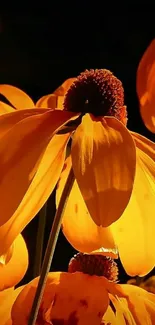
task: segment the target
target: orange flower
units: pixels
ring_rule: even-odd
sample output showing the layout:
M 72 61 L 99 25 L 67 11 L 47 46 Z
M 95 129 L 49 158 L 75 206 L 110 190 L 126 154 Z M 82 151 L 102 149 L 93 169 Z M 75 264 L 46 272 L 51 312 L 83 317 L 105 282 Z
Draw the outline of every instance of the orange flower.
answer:
M 131 235 L 128 230 L 127 242 L 124 244 L 127 228 L 132 230 L 130 219 L 134 218 L 135 230 L 137 239 L 137 228 L 139 232 L 139 243 L 135 243 L 137 248 L 131 257 L 137 262 L 137 254 L 140 259 L 140 268 L 145 263 L 145 270 L 135 272 L 148 272 L 154 263 L 154 231 L 152 226 L 154 222 L 154 158 L 155 152 L 153 143 L 140 135 L 128 131 L 126 127 L 126 108 L 124 104 L 124 94 L 121 82 L 107 70 L 91 70 L 83 73 L 76 79 L 67 92 L 64 103 L 64 110 L 55 110 L 47 108 L 48 96 L 43 99 L 42 104 L 45 100 L 45 109 L 41 108 L 25 109 L 2 115 L 0 119 L 0 165 L 2 178 L 0 188 L 0 196 L 1 200 L 0 209 L 0 255 L 5 254 L 18 234 L 37 213 L 46 201 L 57 183 L 64 165 L 65 158 L 68 141 L 72 137 L 71 157 L 74 174 L 92 220 L 83 217 L 81 229 L 85 238 L 87 237 L 87 251 L 95 250 L 102 246 L 108 248 L 115 249 L 115 243 L 119 245 L 122 261 L 125 252 L 123 246 L 130 251 Z M 75 191 L 74 202 L 74 211 L 83 205 L 82 201 L 77 205 Z M 130 200 L 131 204 L 127 214 L 120 218 Z M 71 233 L 75 228 L 71 218 L 69 224 Z M 107 227 L 113 224 L 116 229 L 112 231 L 101 227 Z M 65 87 L 60 88 L 57 96 L 65 92 Z M 133 199 L 129 200 L 134 186 Z M 85 210 L 81 209 L 81 216 L 86 214 Z M 126 268 L 131 267 L 131 260 L 130 261 Z M 145 218 L 149 210 L 149 217 Z M 89 246 L 92 240 L 94 245 Z M 9 206 L 7 203 L 9 196 Z
M 1 325 L 12 325 L 11 316 L 11 312 L 12 306 L 17 297 L 23 288 L 23 286 L 14 290 L 14 288 L 13 287 L 6 290 L 0 292 L 0 315 Z
M 155 133 L 155 41 L 154 39 L 146 50 L 139 64 L 137 72 L 137 92 L 140 104 L 140 112 L 143 120 L 146 126 L 151 132 Z
M 50 94 L 42 97 L 34 104 L 33 100 L 23 91 L 20 89 L 14 86 L 5 84 L 0 84 L 0 93 L 11 104 L 9 105 L 2 101 L 0 101 L 0 114 L 2 114 L 12 112 L 15 110 L 38 108 L 52 108 L 50 109 L 60 108 L 60 110 L 63 106 L 64 94 L 71 85 L 75 78 L 71 78 L 67 80 L 62 84 L 62 85 L 55 90 L 53 94 Z
M 155 296 L 140 288 L 130 285 L 120 285 L 108 280 L 106 277 L 101 274 L 101 264 L 97 265 L 93 264 L 97 257 L 95 259 L 88 255 L 81 257 L 81 269 L 84 264 L 82 264 L 82 259 L 83 257 L 88 267 L 86 272 L 73 271 L 72 273 L 58 272 L 49 273 L 43 297 L 41 303 L 36 324 L 36 325 L 51 324 L 55 325 L 60 324 L 64 325 L 74 324 L 83 325 L 87 324 L 92 325 L 108 324 L 115 325 L 127 324 L 136 325 L 154 324 L 155 320 Z M 28 320 L 37 285 L 38 281 L 38 277 L 26 285 L 19 294 L 14 304 L 11 312 L 12 320 L 12 325 L 26 325 Z M 96 273 L 100 268 L 100 276 L 96 275 Z M 107 261 L 106 259 L 105 264 L 106 266 Z

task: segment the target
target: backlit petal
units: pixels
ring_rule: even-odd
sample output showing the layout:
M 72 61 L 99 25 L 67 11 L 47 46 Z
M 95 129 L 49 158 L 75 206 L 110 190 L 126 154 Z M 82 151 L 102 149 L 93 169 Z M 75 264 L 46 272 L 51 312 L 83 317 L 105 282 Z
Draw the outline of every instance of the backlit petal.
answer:
M 6 264 L 1 264 L 0 262 L 0 291 L 16 285 L 24 276 L 27 270 L 28 264 L 28 253 L 26 245 L 24 240 L 22 236 L 18 235 L 13 244 L 12 250 L 12 254 L 11 258 L 7 261 L 6 259 Z
M 36 106 L 37 107 L 46 108 L 50 108 L 55 109 L 55 108 L 59 109 L 63 109 L 63 105 L 64 97 L 65 93 L 67 92 L 71 85 L 76 79 L 77 78 L 71 78 L 69 79 L 68 79 L 59 87 L 53 92 L 53 94 L 46 95 L 42 97 L 37 101 Z
M 136 155 L 135 144 L 129 132 L 122 123 L 114 118 L 108 117 L 104 119 L 96 119 L 87 114 L 83 118 L 81 125 L 76 130 L 73 139 L 72 147 L 71 151 L 73 168 L 78 184 L 84 199 L 92 218 L 97 225 L 108 226 L 120 217 L 127 205 L 129 201 L 132 191 L 135 173 Z
M 146 50 L 139 64 L 137 72 L 137 93 L 139 98 L 140 104 L 140 110 L 142 118 L 146 126 L 151 132 L 155 133 L 155 41 L 154 39 Z
M 129 308 L 133 316 L 136 325 L 140 325 L 145 324 L 154 325 L 155 323 L 155 295 L 147 292 L 147 291 L 140 288 L 136 286 L 128 285 L 121 285 L 122 293 L 123 291 L 125 295 L 126 293 L 126 304 L 122 298 L 122 302 L 124 302 L 124 306 L 127 305 L 127 308 Z
M 72 188 L 68 201 L 66 205 L 63 217 L 62 224 L 63 228 L 63 232 L 65 236 L 70 243 L 76 250 L 87 253 L 98 249 L 103 246 L 105 248 L 109 249 L 112 254 L 112 249 L 116 249 L 111 233 L 109 228 L 98 227 L 93 221 L 89 214 L 89 213 L 82 196 L 79 189 L 77 182 L 75 181 Z M 57 206 L 58 206 L 64 186 L 68 176 L 71 165 L 71 157 L 68 157 L 65 163 L 64 168 L 59 181 L 56 193 L 56 202 Z
M 7 104 L 2 102 L 1 100 L 0 102 L 0 114 L 4 114 L 12 112 L 16 111 L 15 110 L 14 108 Z
M 0 94 L 1 94 L 10 102 L 13 107 L 17 109 L 34 108 L 35 106 L 31 98 L 23 91 L 18 88 L 11 85 L 3 84 L 1 84 L 0 87 Z
M 155 229 L 154 225 L 155 211 L 155 162 L 144 152 L 137 148 L 137 161 L 135 181 L 132 195 L 129 203 L 121 218 L 111 225 L 111 229 L 113 233 L 114 238 L 118 247 L 121 260 L 126 271 L 129 275 L 133 276 L 138 275 L 142 276 L 150 272 L 155 265 Z
M 0 117 L 0 138 L 2 138 L 15 124 L 28 117 L 39 114 L 42 114 L 48 111 L 47 109 L 33 109 L 19 110 L 17 111 L 13 109 L 13 112 L 11 112 L 8 114 L 4 114 L 1 116 Z
M 47 145 L 37 169 L 37 171 L 25 194 L 21 203 L 19 201 L 19 206 L 11 218 L 4 225 L 0 227 L 0 251 L 4 251 L 10 246 L 14 239 L 16 237 L 38 212 L 47 200 L 54 188 L 57 182 L 64 164 L 66 148 L 66 146 L 70 136 L 70 134 L 63 135 L 55 135 Z
M 43 297 L 38 315 L 38 322 L 35 324 L 44 324 L 45 322 L 55 324 L 70 324 L 87 325 L 85 324 L 94 325 L 100 325 L 102 317 L 108 306 L 108 294 L 106 290 L 106 286 L 107 280 L 103 277 L 91 276 L 77 272 L 73 274 L 56 272 L 57 273 L 49 273 Z M 18 297 L 13 307 L 12 312 L 13 325 L 27 325 L 27 322 L 38 280 L 39 279 L 34 279 L 25 287 Z
M 143 151 L 155 161 L 155 143 L 147 138 L 139 134 L 134 132 L 130 132 L 133 137 L 134 140 L 136 144 L 136 148 L 137 147 Z
M 1 292 L 0 293 L 0 324 L 3 325 L 12 325 L 11 316 L 11 312 L 12 306 L 17 297 L 23 288 L 23 286 L 20 287 L 14 290 L 14 288 L 12 288 L 5 290 Z
M 59 127 L 72 118 L 73 114 L 68 111 L 48 111 L 47 113 L 31 116 L 19 122 L 8 132 L 1 138 L 0 145 L 0 168 L 1 172 L 0 193 L 0 223 L 1 225 L 6 222 L 15 212 L 29 187 L 37 170 L 42 157 L 52 137 Z M 8 202 L 8 197 L 9 199 L 9 205 Z

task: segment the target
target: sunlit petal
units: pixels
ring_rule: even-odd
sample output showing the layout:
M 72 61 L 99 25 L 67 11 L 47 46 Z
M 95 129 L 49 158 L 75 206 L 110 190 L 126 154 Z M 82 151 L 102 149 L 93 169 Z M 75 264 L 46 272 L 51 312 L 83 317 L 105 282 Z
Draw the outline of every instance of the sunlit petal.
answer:
M 0 252 L 4 251 L 10 246 L 14 239 L 23 229 L 38 212 L 47 200 L 54 188 L 57 182 L 64 164 L 66 148 L 66 146 L 70 136 L 70 133 L 65 135 L 55 135 L 49 143 L 46 148 L 39 164 L 37 171 L 24 196 L 22 200 L 17 209 L 11 218 L 4 225 L 0 227 Z
M 1 225 L 6 222 L 14 213 L 18 207 L 32 181 L 42 157 L 52 137 L 58 128 L 73 117 L 73 113 L 62 111 L 48 111 L 47 113 L 31 116 L 19 122 L 8 132 L 3 137 L 0 142 L 0 168 L 1 172 L 0 189 L 0 223 Z M 8 202 L 8 197 L 9 199 L 9 205 Z
M 0 94 L 1 94 L 10 102 L 12 106 L 17 109 L 34 108 L 35 106 L 31 98 L 23 91 L 18 88 L 11 85 L 4 84 L 0 84 Z
M 0 324 L 3 325 L 12 325 L 11 316 L 11 312 L 12 306 L 17 297 L 22 290 L 23 288 L 23 286 L 20 287 L 14 290 L 14 288 L 7 289 L 3 291 L 0 292 Z
M 0 116 L 2 114 L 11 113 L 9 112 L 14 112 L 15 110 L 13 107 L 7 104 L 2 102 L 1 100 L 0 103 Z
M 4 114 L 1 116 L 0 117 L 0 139 L 17 123 L 26 118 L 34 115 L 41 114 L 42 114 L 48 111 L 47 109 L 29 109 L 24 110 L 20 110 L 16 111 L 14 110 L 8 114 Z
M 59 87 L 53 92 L 53 94 L 46 95 L 42 97 L 37 101 L 36 106 L 36 107 L 47 108 L 55 109 L 55 108 L 59 109 L 63 109 L 63 105 L 64 97 L 65 93 L 67 92 L 71 85 L 76 79 L 77 78 L 72 78 L 68 79 Z
M 56 324 L 74 324 L 78 323 L 78 325 L 100 325 L 102 317 L 108 306 L 108 294 L 106 290 L 106 286 L 107 280 L 103 277 L 91 276 L 77 272 L 73 274 L 69 273 L 58 273 L 49 273 L 38 316 L 38 324 L 41 323 L 47 322 Z M 18 297 L 12 309 L 12 317 L 14 325 L 27 325 L 27 322 L 38 280 L 39 279 L 34 279 L 25 287 Z
M 136 325 L 148 324 L 152 325 L 155 324 L 155 295 L 147 292 L 147 291 L 140 288 L 136 286 L 128 285 L 121 285 L 121 289 L 124 294 L 126 294 L 126 304 L 123 299 L 122 301 L 124 302 L 124 306 L 127 305 L 127 308 L 130 308 L 132 314 L 134 318 L 135 322 Z
M 136 148 L 137 147 L 143 151 L 155 161 L 155 143 L 147 138 L 139 134 L 134 132 L 130 132 L 133 137 L 134 140 L 136 144 Z
M 155 162 L 147 155 L 144 152 L 137 148 L 137 161 L 135 181 L 132 196 L 130 201 L 128 205 L 121 218 L 111 225 L 111 229 L 113 233 L 114 238 L 118 247 L 121 260 L 126 271 L 129 275 L 133 276 L 138 275 L 142 276 L 150 272 L 155 264 L 155 244 L 154 246 L 155 232 L 154 222 L 155 214 Z
M 136 153 L 134 142 L 129 132 L 123 124 L 114 118 L 96 119 L 87 114 L 83 118 L 81 125 L 76 130 L 73 139 L 72 147 L 71 151 L 73 168 L 78 184 L 84 199 L 92 218 L 97 225 L 109 226 L 109 225 L 120 217 L 127 205 L 131 195 L 135 175 Z
M 67 239 L 76 250 L 87 253 L 98 249 L 103 246 L 105 248 L 110 249 L 112 255 L 112 249 L 116 249 L 111 233 L 109 228 L 98 227 L 93 221 L 89 214 L 88 210 L 83 199 L 76 181 L 75 181 L 72 188 L 68 201 L 66 205 L 62 221 L 63 231 L 64 234 Z M 71 165 L 71 157 L 68 157 L 65 163 L 64 168 L 59 181 L 56 193 L 56 202 L 57 206 L 58 206 L 64 186 L 68 176 Z M 103 249 L 102 252 L 103 255 Z
M 12 251 L 12 255 L 10 259 L 4 264 L 0 264 L 0 291 L 16 285 L 24 276 L 27 270 L 28 264 L 28 253 L 26 245 L 24 240 L 22 236 L 18 235 L 13 244 Z
M 154 39 L 146 50 L 139 64 L 137 72 L 137 93 L 139 98 L 140 104 L 140 109 L 141 115 L 146 126 L 151 132 L 155 133 L 155 41 Z

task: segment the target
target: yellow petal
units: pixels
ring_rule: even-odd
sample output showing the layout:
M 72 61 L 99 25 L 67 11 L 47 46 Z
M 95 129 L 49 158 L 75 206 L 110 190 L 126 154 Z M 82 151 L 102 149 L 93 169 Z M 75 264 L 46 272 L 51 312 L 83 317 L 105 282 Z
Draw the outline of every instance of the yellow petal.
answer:
M 155 161 L 155 143 L 147 138 L 139 134 L 134 132 L 130 132 L 133 137 L 134 141 L 135 141 L 136 147 L 137 147 L 143 151 Z
M 137 148 L 137 161 L 135 181 L 132 195 L 129 203 L 126 209 L 121 218 L 111 225 L 111 229 L 118 248 L 121 260 L 126 271 L 131 277 L 137 275 L 142 276 L 150 272 L 155 265 L 155 229 L 154 225 L 155 211 L 155 162 L 144 152 Z
M 72 118 L 73 114 L 68 111 L 48 111 L 47 113 L 31 116 L 19 122 L 8 132 L 3 137 L 0 142 L 0 167 L 1 171 L 0 194 L 0 224 L 7 222 L 10 217 L 14 214 L 31 183 L 37 171 L 38 165 L 52 137 L 59 127 Z M 9 205 L 8 202 L 8 197 L 9 199 Z
M 103 277 L 91 276 L 77 272 L 73 274 L 56 272 L 57 273 L 49 273 L 43 297 L 39 311 L 37 322 L 42 324 L 47 323 L 58 324 L 70 324 L 87 325 L 85 324 L 94 325 L 100 325 L 102 317 L 108 306 L 108 294 L 106 290 L 106 286 L 107 280 Z M 32 302 L 37 285 L 38 279 L 35 279 L 25 286 L 23 290 L 18 297 L 12 309 L 12 319 L 14 325 L 27 325 L 27 321 L 30 313 Z
M 55 109 L 55 108 L 59 109 L 63 109 L 63 105 L 65 93 L 67 92 L 71 85 L 76 79 L 77 78 L 72 78 L 68 79 L 59 87 L 55 90 L 53 94 L 46 95 L 42 97 L 37 101 L 36 106 L 37 107 L 46 108 L 50 108 Z
M 12 325 L 11 316 L 11 312 L 12 306 L 17 297 L 23 288 L 23 286 L 20 287 L 14 290 L 14 288 L 11 288 L 0 292 L 0 324 L 3 325 Z
M 155 323 L 155 295 L 147 292 L 147 291 L 140 288 L 136 286 L 128 285 L 121 285 L 122 289 L 122 293 L 123 291 L 125 295 L 126 293 L 126 302 L 127 308 L 130 308 L 130 310 L 135 321 L 136 322 L 132 324 L 140 325 L 145 324 L 154 325 Z M 125 307 L 124 299 L 121 299 L 124 304 Z
M 0 114 L 4 114 L 12 112 L 16 111 L 15 110 L 14 108 L 7 104 L 2 102 L 1 100 L 0 102 Z
M 0 252 L 4 251 L 10 246 L 14 239 L 32 219 L 38 212 L 47 200 L 54 188 L 57 182 L 64 164 L 65 156 L 65 149 L 70 136 L 70 134 L 63 135 L 55 135 L 51 140 L 47 146 L 42 157 L 37 169 L 37 171 L 24 196 L 16 211 L 8 221 L 7 223 L 0 227 Z
M 135 173 L 136 155 L 135 145 L 129 132 L 122 123 L 114 118 L 96 119 L 87 114 L 83 118 L 81 125 L 76 130 L 74 136 L 71 150 L 73 169 L 80 189 L 91 216 L 97 225 L 108 226 L 120 217 L 127 205 L 129 201 L 132 191 Z
M 140 110 L 142 118 L 146 126 L 151 132 L 155 133 L 155 41 L 154 39 L 146 50 L 139 64 L 137 72 L 137 93 L 139 98 L 140 104 Z
M 83 199 L 76 181 L 75 181 L 72 188 L 68 201 L 65 207 L 62 223 L 63 228 L 63 232 L 65 236 L 72 246 L 77 250 L 82 252 L 89 253 L 102 247 L 107 248 L 107 253 L 105 249 L 104 255 L 108 254 L 109 248 L 112 255 L 112 249 L 116 250 L 116 248 L 109 228 L 98 227 L 93 221 L 89 214 L 88 210 Z M 65 162 L 64 169 L 61 175 L 58 185 L 56 193 L 56 205 L 58 206 L 64 186 L 68 176 L 71 165 L 71 157 L 69 156 Z M 102 252 L 103 255 L 103 249 Z
M 31 98 L 23 91 L 16 87 L 9 85 L 5 84 L 1 84 L 0 87 L 0 94 L 1 94 L 10 102 L 12 106 L 17 109 L 34 108 L 35 106 Z
M 34 115 L 41 114 L 42 114 L 48 111 L 47 109 L 29 109 L 25 110 L 17 110 L 19 111 L 14 110 L 8 114 L 3 114 L 5 115 L 0 116 L 0 139 L 17 123 L 26 118 Z
M 22 236 L 18 235 L 13 244 L 12 252 L 12 256 L 11 257 L 8 261 L 6 259 L 6 264 L 1 264 L 0 262 L 0 291 L 1 291 L 10 287 L 17 285 L 24 276 L 27 270 L 28 264 L 28 253 L 26 245 L 24 240 Z

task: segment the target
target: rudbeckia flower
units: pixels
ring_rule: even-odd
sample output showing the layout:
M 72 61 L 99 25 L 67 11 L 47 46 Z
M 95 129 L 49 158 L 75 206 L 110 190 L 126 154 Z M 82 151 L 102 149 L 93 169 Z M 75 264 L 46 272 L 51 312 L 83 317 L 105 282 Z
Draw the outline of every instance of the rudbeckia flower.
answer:
M 11 312 L 12 306 L 17 297 L 23 288 L 23 286 L 16 289 L 12 288 L 14 287 L 8 289 L 1 292 L 0 293 L 0 315 L 1 325 L 12 325 L 11 314 Z
M 137 72 L 137 92 L 140 104 L 140 112 L 143 120 L 146 126 L 151 132 L 155 133 L 155 40 L 153 40 L 143 55 L 141 60 L 140 61 Z
M 126 128 L 127 117 L 126 108 L 124 104 L 124 91 L 121 83 L 109 70 L 85 70 L 72 84 L 65 97 L 63 110 L 44 108 L 25 109 L 2 115 L 0 119 L 1 138 L 0 143 L 0 163 L 2 178 L 0 188 L 0 196 L 1 200 L 0 209 L 1 216 L 0 221 L 0 255 L 4 254 L 9 248 L 16 237 L 30 220 L 34 217 L 46 201 L 57 183 L 64 165 L 67 145 L 70 138 L 72 139 L 71 154 L 71 159 L 74 175 L 90 216 L 93 222 L 87 225 L 87 219 L 83 219 L 83 235 L 87 228 L 88 235 L 87 239 L 90 243 L 92 239 L 95 247 L 87 247 L 88 252 L 95 250 L 102 246 L 113 249 L 118 242 L 121 248 L 120 255 L 124 257 L 125 251 L 123 247 L 124 242 L 129 250 L 131 236 L 129 232 L 125 242 L 125 229 L 133 227 L 130 221 L 133 217 L 137 237 L 137 228 L 140 233 L 136 251 L 130 259 L 140 257 L 140 266 L 147 260 L 145 272 L 154 265 L 154 231 L 152 226 L 154 222 L 153 218 L 154 200 L 154 143 L 139 135 L 131 132 Z M 126 217 L 121 219 L 121 224 L 112 232 L 105 228 L 116 224 L 129 202 L 134 187 L 133 205 Z M 102 225 L 104 236 L 100 236 L 101 240 L 97 239 L 98 230 Z M 74 205 L 74 211 L 78 210 L 81 203 Z M 146 221 L 146 214 L 149 210 L 149 217 Z M 69 225 L 75 229 L 72 220 Z M 141 205 L 145 198 L 145 206 Z M 64 90 L 60 88 L 62 96 Z M 143 250 L 144 257 L 140 256 Z M 89 235 L 88 229 L 92 228 Z M 95 238 L 91 239 L 94 232 Z M 76 203 L 76 196 L 73 201 Z M 9 196 L 9 206 L 7 203 Z M 99 227 L 94 230 L 94 226 Z
M 63 107 L 64 96 L 66 91 L 67 91 L 75 79 L 76 78 L 71 78 L 66 80 L 63 84 L 54 91 L 53 94 L 46 95 L 42 97 L 35 103 L 33 101 L 24 91 L 14 86 L 5 84 L 0 84 L 0 95 L 4 95 L 3 96 L 10 104 L 10 105 L 5 103 L 4 101 L 0 101 L 0 114 L 4 114 L 10 112 L 14 112 L 14 110 L 19 110 L 37 108 L 49 108 L 53 109 L 57 108 L 62 109 Z
M 12 245 L 9 249 L 5 255 L 1 255 L 0 260 L 0 295 L 2 290 L 4 290 L 12 287 L 18 284 L 22 278 L 23 278 L 27 270 L 28 266 L 28 253 L 26 245 L 22 235 L 19 234 L 14 241 Z
M 84 255 L 80 253 L 71 260 L 69 267 L 69 272 L 57 272 L 49 273 L 44 293 L 39 310 L 36 325 L 51 324 L 55 325 L 60 324 L 71 325 L 69 324 L 82 325 L 101 325 L 122 325 L 126 324 L 130 325 L 141 325 L 154 324 L 155 320 L 155 296 L 140 288 L 130 285 L 121 285 L 116 283 L 117 266 L 114 261 L 104 256 L 94 255 Z M 19 294 L 11 310 L 12 325 L 27 325 L 28 320 L 38 281 L 38 277 L 26 285 Z

